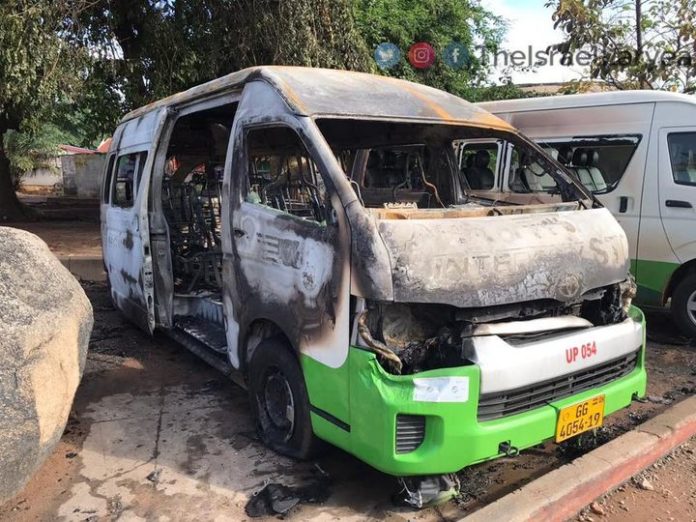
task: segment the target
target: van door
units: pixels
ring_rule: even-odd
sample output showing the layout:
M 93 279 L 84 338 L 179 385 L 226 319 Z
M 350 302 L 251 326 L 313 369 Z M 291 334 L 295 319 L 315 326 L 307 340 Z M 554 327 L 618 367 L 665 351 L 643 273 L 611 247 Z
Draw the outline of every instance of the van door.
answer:
M 113 302 L 125 315 L 144 330 L 151 333 L 155 327 L 153 272 L 149 233 L 148 204 L 149 184 L 155 150 L 167 113 L 166 108 L 125 123 L 122 128 L 117 146 L 113 170 L 110 174 L 110 184 L 105 189 L 103 238 L 104 260 Z
M 672 250 L 681 264 L 696 258 L 696 127 L 660 128 L 659 167 L 659 206 L 662 223 Z
M 232 206 L 232 240 L 236 257 L 237 291 L 243 293 L 239 298 L 243 304 L 240 316 L 243 325 L 259 317 L 267 318 L 280 326 L 295 347 L 331 367 L 339 366 L 345 359 L 348 341 L 346 337 L 341 344 L 332 342 L 338 320 L 335 315 L 348 290 L 340 288 L 342 268 L 341 242 L 333 205 L 321 174 L 321 163 L 309 149 L 296 128 L 284 123 L 275 125 L 249 126 L 241 130 L 242 138 L 235 140 L 236 145 L 244 148 L 246 163 L 235 168 L 242 200 Z

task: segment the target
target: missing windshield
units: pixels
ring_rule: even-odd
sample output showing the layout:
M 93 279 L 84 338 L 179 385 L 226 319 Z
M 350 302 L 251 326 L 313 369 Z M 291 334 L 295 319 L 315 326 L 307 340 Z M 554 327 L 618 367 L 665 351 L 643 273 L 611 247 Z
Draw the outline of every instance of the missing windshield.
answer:
M 502 178 L 504 170 L 529 168 L 538 176 L 543 176 L 553 184 L 552 190 L 561 195 L 563 201 L 579 201 L 589 198 L 583 189 L 573 181 L 564 168 L 534 144 L 513 133 L 471 126 L 409 122 L 392 122 L 376 120 L 320 119 L 317 124 L 339 161 L 361 203 L 367 208 L 438 209 L 472 205 L 490 206 L 497 203 L 498 180 Z

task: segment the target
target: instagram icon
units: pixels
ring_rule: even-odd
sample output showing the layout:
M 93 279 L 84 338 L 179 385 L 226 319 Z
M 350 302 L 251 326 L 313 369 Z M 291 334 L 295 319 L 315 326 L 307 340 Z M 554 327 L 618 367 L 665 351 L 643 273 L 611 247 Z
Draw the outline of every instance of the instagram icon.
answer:
M 412 66 L 417 69 L 426 69 L 433 65 L 436 55 L 434 48 L 427 42 L 414 43 L 409 49 L 408 54 L 408 59 Z

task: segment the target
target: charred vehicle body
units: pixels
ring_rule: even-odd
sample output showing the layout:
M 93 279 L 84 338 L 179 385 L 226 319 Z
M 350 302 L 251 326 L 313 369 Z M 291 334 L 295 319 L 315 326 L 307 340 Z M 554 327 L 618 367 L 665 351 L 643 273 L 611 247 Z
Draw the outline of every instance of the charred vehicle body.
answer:
M 307 458 L 322 438 L 387 473 L 399 476 L 444 474 L 553 439 L 559 441 L 601 425 L 603 419 L 645 393 L 644 316 L 630 304 L 635 288 L 628 276 L 627 238 L 615 220 L 566 170 L 503 121 L 454 96 L 421 85 L 367 74 L 304 68 L 262 67 L 243 70 L 136 110 L 125 117 L 115 133 L 109 157 L 101 207 L 103 247 L 112 297 L 117 307 L 147 331 L 163 330 L 249 388 L 263 441 L 283 454 Z M 486 199 L 473 191 L 460 165 L 485 179 L 491 159 L 475 151 L 471 160 L 456 158 L 459 142 L 494 137 L 504 143 L 499 158 L 510 169 L 527 169 L 553 178 L 562 202 L 532 205 Z

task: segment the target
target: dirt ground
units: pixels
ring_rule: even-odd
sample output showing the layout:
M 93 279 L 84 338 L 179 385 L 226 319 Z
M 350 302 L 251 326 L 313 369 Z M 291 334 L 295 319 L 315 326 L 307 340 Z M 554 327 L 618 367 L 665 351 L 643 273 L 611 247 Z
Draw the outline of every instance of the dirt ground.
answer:
M 676 521 L 681 522 L 696 521 L 696 437 L 692 439 L 615 491 L 587 507 L 576 520 L 580 522 L 629 522 L 652 521 L 661 522 Z
M 68 222 L 56 220 L 54 221 L 41 221 L 33 223 L 12 223 L 12 227 L 19 228 L 35 234 L 42 238 L 57 257 L 74 256 L 102 256 L 100 223 L 91 221 L 74 221 Z
M 219 521 L 248 519 L 243 509 L 251 496 L 269 482 L 300 486 L 318 480 L 328 484 L 330 496 L 325 503 L 300 505 L 289 514 L 289 520 L 455 520 L 629 429 L 696 390 L 696 350 L 665 335 L 674 329 L 661 315 L 651 320 L 652 339 L 648 345 L 649 399 L 607 419 L 607 425 L 594 435 L 585 436 L 560 446 L 549 443 L 527 451 L 515 459 L 499 459 L 461 472 L 462 492 L 458 499 L 438 508 L 416 512 L 391 506 L 390 497 L 395 487 L 395 481 L 335 448 L 315 462 L 296 462 L 273 453 L 256 440 L 245 392 L 163 335 L 150 338 L 125 321 L 111 305 L 104 285 L 92 283 L 84 286 L 94 306 L 95 324 L 85 374 L 75 401 L 68 427 L 57 449 L 21 494 L 0 508 L 0 521 L 48 520 L 88 521 L 105 520 L 204 520 Z

